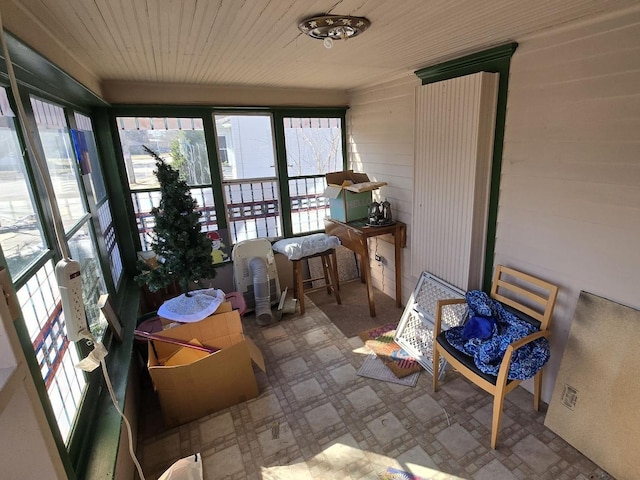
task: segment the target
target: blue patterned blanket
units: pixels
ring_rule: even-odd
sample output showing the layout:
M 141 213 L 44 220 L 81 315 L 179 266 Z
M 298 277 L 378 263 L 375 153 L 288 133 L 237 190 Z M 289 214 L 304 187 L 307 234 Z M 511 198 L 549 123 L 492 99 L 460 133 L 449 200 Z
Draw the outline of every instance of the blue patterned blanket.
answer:
M 462 326 L 453 327 L 445 331 L 445 337 L 452 346 L 473 358 L 476 366 L 484 373 L 497 376 L 502 359 L 509 344 L 537 331 L 534 326 L 510 313 L 498 302 L 490 298 L 483 291 L 471 290 L 466 295 L 466 299 L 469 309 L 469 319 L 475 323 L 474 328 Z M 539 338 L 515 351 L 507 378 L 523 380 L 531 378 L 543 367 L 550 357 L 549 341 L 545 338 Z

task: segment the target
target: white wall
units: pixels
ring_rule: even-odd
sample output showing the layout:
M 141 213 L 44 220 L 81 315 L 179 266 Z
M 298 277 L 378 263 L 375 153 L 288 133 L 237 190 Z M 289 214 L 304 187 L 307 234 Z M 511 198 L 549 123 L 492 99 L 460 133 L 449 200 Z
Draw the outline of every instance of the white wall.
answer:
M 385 181 L 389 184 L 374 193 L 374 199 L 380 200 L 389 199 L 394 219 L 407 223 L 407 246 L 403 251 L 403 263 L 402 296 L 403 304 L 407 301 L 417 281 L 417 277 L 412 277 L 409 263 L 412 242 L 416 241 L 411 234 L 411 226 L 413 193 L 415 88 L 421 84 L 416 75 L 409 75 L 384 84 L 351 92 L 349 110 L 347 111 L 348 155 L 349 164 L 355 171 L 367 173 L 372 181 Z M 377 237 L 369 241 L 371 259 L 376 253 L 383 257 L 384 261 L 380 263 L 372 261 L 372 275 L 373 285 L 395 299 L 395 278 L 394 245 Z
M 512 58 L 499 208 L 495 263 L 510 265 L 558 284 L 560 292 L 553 321 L 552 358 L 544 379 L 543 401 L 550 399 L 580 290 L 585 290 L 640 309 L 640 103 L 640 10 L 636 8 L 617 16 L 601 16 L 596 20 L 575 23 L 528 38 L 515 38 L 520 45 Z M 417 279 L 409 277 L 410 247 L 421 239 L 412 236 L 414 88 L 419 84 L 418 78 L 407 78 L 351 92 L 348 122 L 350 159 L 354 168 L 391 184 L 380 192 L 392 202 L 397 217 L 408 224 L 408 247 L 403 256 L 403 302 L 407 301 Z M 393 297 L 393 255 L 384 248 L 383 256 L 390 261 L 387 268 L 373 265 L 375 285 Z M 380 248 L 378 241 L 371 249 Z
M 558 284 L 560 290 L 552 327 L 552 356 L 543 389 L 543 399 L 549 400 L 571 324 L 579 292 L 584 290 L 640 309 L 640 134 L 640 9 L 633 12 L 565 27 L 528 39 L 521 39 L 511 64 L 496 247 L 496 262 L 514 266 Z
M 33 478 L 61 479 L 66 478 L 65 470 L 52 433 L 50 429 L 32 377 L 27 365 L 26 359 L 22 351 L 14 325 L 18 309 L 17 300 L 10 286 L 7 270 L 0 268 L 0 460 L 1 470 L 0 477 L 12 479 Z

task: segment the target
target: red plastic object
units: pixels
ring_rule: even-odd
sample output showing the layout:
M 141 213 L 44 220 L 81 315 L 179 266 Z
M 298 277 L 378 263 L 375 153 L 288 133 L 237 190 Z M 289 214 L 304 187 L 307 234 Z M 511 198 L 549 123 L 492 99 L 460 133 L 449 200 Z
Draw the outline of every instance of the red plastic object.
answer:
M 154 334 L 163 331 L 163 326 L 161 322 L 160 317 L 156 315 L 143 321 L 138 325 L 137 330 L 150 334 Z M 135 339 L 142 342 L 146 343 L 146 338 L 140 336 L 136 336 Z
M 247 309 L 246 302 L 243 296 L 240 292 L 235 291 L 226 294 L 225 299 L 231 302 L 232 308 L 235 310 L 239 310 L 239 314 L 243 316 Z

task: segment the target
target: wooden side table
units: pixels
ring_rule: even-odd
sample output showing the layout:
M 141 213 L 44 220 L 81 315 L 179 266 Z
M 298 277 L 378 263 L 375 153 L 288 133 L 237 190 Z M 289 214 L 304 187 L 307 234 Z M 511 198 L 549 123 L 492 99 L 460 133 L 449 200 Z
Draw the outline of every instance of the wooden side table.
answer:
M 327 234 L 337 236 L 340 240 L 342 245 L 359 255 L 361 262 L 361 281 L 366 284 L 369 304 L 370 316 L 376 317 L 372 285 L 371 281 L 370 260 L 368 246 L 368 238 L 385 235 L 391 235 L 393 239 L 395 254 L 396 306 L 402 307 L 401 299 L 402 295 L 402 266 L 401 249 L 406 246 L 406 224 L 397 221 L 391 225 L 381 226 L 367 226 L 365 220 L 354 221 L 347 223 L 329 218 L 324 218 L 325 230 Z

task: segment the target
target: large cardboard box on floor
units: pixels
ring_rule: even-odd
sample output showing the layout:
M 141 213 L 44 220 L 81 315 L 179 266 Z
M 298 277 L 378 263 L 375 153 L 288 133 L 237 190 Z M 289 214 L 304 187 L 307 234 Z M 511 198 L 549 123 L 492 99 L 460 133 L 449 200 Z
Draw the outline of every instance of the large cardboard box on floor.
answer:
M 369 207 L 372 201 L 372 191 L 388 184 L 385 182 L 370 182 L 367 174 L 354 172 L 353 170 L 345 170 L 347 171 L 331 172 L 326 174 L 325 177 L 328 185 L 324 192 L 324 197 L 329 198 L 331 218 L 343 222 L 348 222 L 368 217 L 369 211 Z
M 244 336 L 240 316 L 237 310 L 210 316 L 199 322 L 185 324 L 163 331 L 159 335 L 188 342 L 195 340 L 205 346 L 221 349 L 200 359 L 195 356 L 187 356 L 194 360 L 182 365 L 164 366 L 164 362 L 175 354 L 185 357 L 179 350 L 185 347 L 158 341 L 150 341 L 148 348 L 149 357 L 148 368 L 154 387 L 159 397 L 165 425 L 170 427 L 188 422 L 255 397 L 259 394 L 253 363 L 265 372 L 264 359 L 260 351 L 250 338 Z

